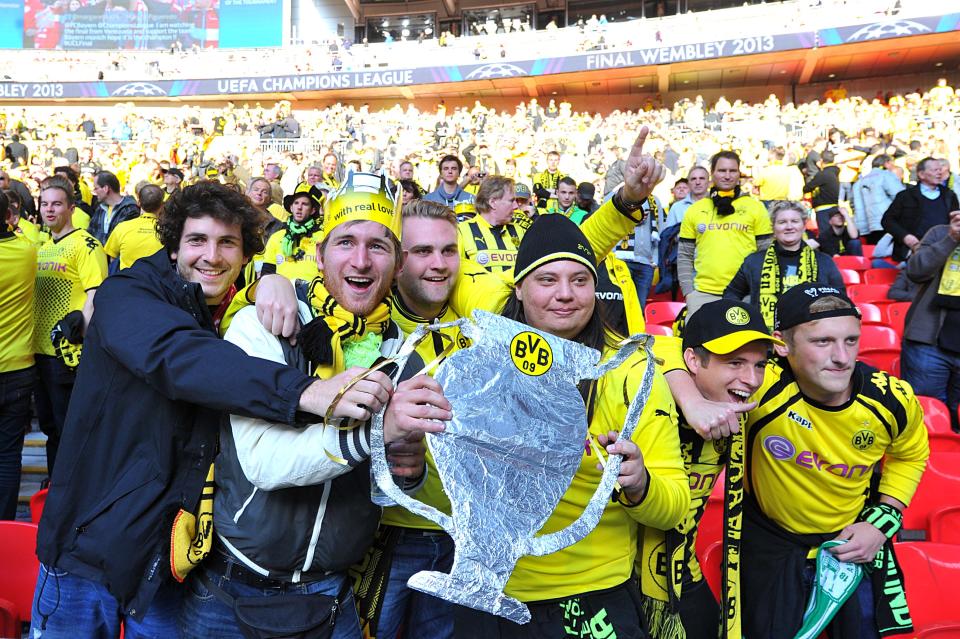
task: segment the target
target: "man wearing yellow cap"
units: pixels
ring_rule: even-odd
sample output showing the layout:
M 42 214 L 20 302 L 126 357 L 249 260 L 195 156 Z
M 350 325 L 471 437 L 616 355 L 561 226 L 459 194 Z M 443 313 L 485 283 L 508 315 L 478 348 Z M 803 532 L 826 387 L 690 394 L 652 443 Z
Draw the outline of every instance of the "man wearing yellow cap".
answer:
M 350 418 L 328 418 L 299 428 L 234 414 L 220 432 L 220 452 L 215 469 L 214 528 L 218 537 L 210 556 L 194 579 L 183 612 L 183 637 L 238 638 L 255 628 L 270 637 L 327 629 L 333 639 L 360 639 L 360 629 L 346 568 L 360 560 L 373 538 L 380 519 L 380 508 L 372 503 L 369 464 L 369 410 L 360 410 Z M 451 414 L 438 384 L 427 376 L 417 376 L 394 386 L 383 370 L 369 370 L 399 349 L 403 334 L 391 318 L 387 296 L 401 262 L 400 241 L 399 188 L 382 176 L 353 172 L 329 198 L 316 260 L 324 275 L 297 286 L 302 330 L 294 345 L 269 333 L 261 324 L 253 307 L 242 308 L 233 318 L 225 337 L 252 356 L 293 365 L 325 380 L 347 371 L 357 380 L 343 389 L 343 399 L 371 407 L 392 398 L 385 422 L 391 463 L 398 482 L 406 489 L 418 489 L 423 477 L 423 431 L 438 431 Z M 401 441 L 410 433 L 412 442 Z

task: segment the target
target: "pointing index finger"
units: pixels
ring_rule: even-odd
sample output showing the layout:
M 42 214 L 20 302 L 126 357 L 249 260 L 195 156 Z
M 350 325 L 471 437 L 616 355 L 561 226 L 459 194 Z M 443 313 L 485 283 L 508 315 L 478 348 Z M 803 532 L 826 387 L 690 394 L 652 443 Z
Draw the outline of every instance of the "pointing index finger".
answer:
M 630 154 L 631 158 L 638 158 L 642 155 L 645 142 L 649 132 L 649 126 L 644 125 L 641 129 L 631 149 Z

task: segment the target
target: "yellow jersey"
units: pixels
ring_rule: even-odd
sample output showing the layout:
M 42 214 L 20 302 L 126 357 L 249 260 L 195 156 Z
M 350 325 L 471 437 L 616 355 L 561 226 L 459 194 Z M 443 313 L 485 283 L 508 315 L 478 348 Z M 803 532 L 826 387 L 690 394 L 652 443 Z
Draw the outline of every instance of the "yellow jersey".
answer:
M 923 474 L 930 451 L 922 409 L 909 384 L 858 361 L 853 376 L 853 394 L 843 406 L 824 406 L 802 394 L 790 370 L 770 363 L 763 384 L 755 396 L 759 401 L 758 407 L 749 413 L 746 430 L 746 490 L 754 496 L 765 514 L 784 529 L 798 534 L 835 532 L 854 522 L 864 506 L 874 469 L 883 461 L 879 491 L 908 505 Z
M 34 332 L 33 345 L 35 353 L 56 356 L 50 338 L 51 330 L 64 316 L 73 311 L 82 310 L 89 290 L 96 289 L 107 276 L 107 263 L 106 256 L 99 241 L 82 229 L 76 229 L 58 239 L 49 239 L 37 251 L 34 305 Z
M 76 206 L 71 217 L 71 224 L 74 228 L 86 230 L 89 228 L 90 220 L 90 215 L 82 209 Z
M 477 214 L 458 223 L 458 230 L 460 238 L 461 257 L 472 261 L 489 271 L 498 272 L 512 271 L 516 260 L 517 251 L 524 233 L 524 229 L 512 223 L 494 227 L 481 216 Z
M 34 295 L 37 246 L 26 237 L 14 234 L 0 239 L 0 312 L 2 316 L 0 323 L 0 373 L 16 371 L 32 366 L 34 362 L 33 335 L 34 327 Z
M 659 371 L 655 375 L 651 391 L 632 438 L 642 452 L 649 479 L 647 493 L 639 505 L 629 508 L 608 499 L 599 523 L 584 539 L 560 551 L 541 557 L 524 556 L 518 561 L 505 589 L 505 593 L 522 601 L 532 601 L 564 598 L 590 591 L 601 590 L 622 584 L 631 578 L 643 525 L 666 531 L 677 525 L 686 513 L 690 502 L 690 494 L 679 449 L 676 408 L 665 379 Z M 646 365 L 646 355 L 642 350 L 599 380 L 596 387 L 593 412 L 586 435 L 595 441 L 598 435 L 623 428 L 629 402 L 639 388 Z M 544 534 L 561 530 L 577 519 L 595 491 L 602 473 L 597 467 L 598 460 L 592 446 L 585 442 L 581 464 L 565 494 L 540 532 Z M 606 349 L 605 358 L 613 354 Z
M 125 269 L 131 266 L 138 259 L 155 254 L 162 246 L 156 232 L 156 215 L 143 211 L 138 217 L 119 223 L 108 238 L 104 250 L 109 257 L 120 260 L 120 270 Z
M 271 203 L 267 208 L 268 212 L 274 217 L 284 223 L 286 223 L 289 218 L 290 214 L 284 207 L 279 204 L 275 203 Z
M 452 511 L 449 499 L 444 490 L 431 453 L 428 447 L 426 454 L 427 474 L 421 489 L 417 492 L 416 499 L 436 508 L 447 515 Z M 440 530 L 439 526 L 427 519 L 414 514 L 400 506 L 384 508 L 381 524 L 407 528 Z M 418 316 L 405 305 L 400 294 L 395 290 L 391 297 L 391 319 L 396 322 L 406 336 L 410 334 L 420 325 L 428 323 L 426 319 Z M 425 364 L 429 364 L 447 348 L 448 342 L 436 333 L 432 333 L 417 346 L 417 352 Z M 458 328 L 442 329 L 443 334 L 450 338 L 451 354 L 456 351 L 469 345 L 469 340 L 463 336 Z M 436 321 L 440 323 L 452 322 L 459 318 L 449 307 L 445 307 Z
M 282 249 L 282 241 L 287 229 L 283 228 L 270 236 L 266 244 L 263 255 L 263 265 L 261 269 L 261 274 L 277 273 L 286 277 L 292 281 L 299 279 L 310 281 L 321 274 L 316 260 L 317 248 L 321 241 L 321 234 L 319 229 L 312 235 L 304 237 L 299 240 L 292 256 L 285 256 Z
M 35 245 L 41 244 L 40 229 L 37 225 L 31 222 L 26 218 L 21 216 L 18 221 L 18 225 L 14 230 L 15 233 L 23 237 Z
M 733 201 L 734 213 L 720 217 L 711 198 L 707 197 L 692 204 L 685 213 L 679 233 L 681 243 L 686 240 L 696 242 L 694 265 L 695 271 L 694 288 L 698 291 L 721 296 L 739 268 L 744 258 L 759 249 L 758 239 L 772 235 L 772 225 L 766 208 L 758 199 L 743 195 Z

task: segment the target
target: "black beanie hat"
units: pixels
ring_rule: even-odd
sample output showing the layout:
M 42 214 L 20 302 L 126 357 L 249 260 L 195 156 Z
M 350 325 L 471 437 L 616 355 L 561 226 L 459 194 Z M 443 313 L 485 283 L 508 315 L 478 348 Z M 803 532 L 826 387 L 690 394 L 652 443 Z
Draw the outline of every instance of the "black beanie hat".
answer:
M 593 249 L 586 237 L 575 222 L 561 214 L 543 214 L 538 217 L 524 235 L 519 247 L 514 268 L 514 281 L 517 286 L 523 278 L 539 267 L 550 262 L 562 260 L 572 260 L 580 263 L 589 268 L 596 283 L 597 278 L 596 261 Z

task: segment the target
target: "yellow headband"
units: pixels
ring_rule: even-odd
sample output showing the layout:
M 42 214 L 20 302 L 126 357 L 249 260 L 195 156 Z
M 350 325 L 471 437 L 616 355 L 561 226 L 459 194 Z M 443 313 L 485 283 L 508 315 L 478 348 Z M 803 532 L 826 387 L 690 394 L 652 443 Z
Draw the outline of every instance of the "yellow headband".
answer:
M 401 214 L 402 192 L 394 182 L 379 174 L 350 172 L 340 187 L 331 194 L 326 204 L 323 232 L 325 238 L 336 227 L 346 222 L 357 221 L 372 221 L 384 225 L 399 240 L 401 236 L 402 219 Z

